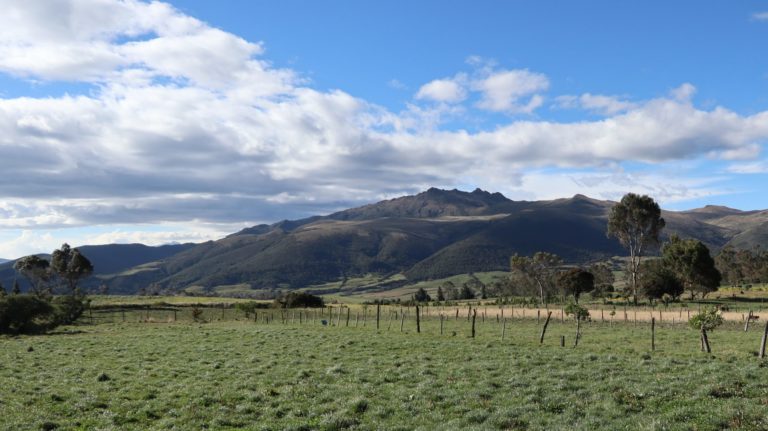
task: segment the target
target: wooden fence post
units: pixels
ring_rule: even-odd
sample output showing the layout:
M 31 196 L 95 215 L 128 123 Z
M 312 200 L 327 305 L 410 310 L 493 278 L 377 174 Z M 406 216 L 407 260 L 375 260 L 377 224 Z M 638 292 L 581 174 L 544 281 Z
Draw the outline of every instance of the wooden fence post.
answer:
M 475 327 L 477 312 L 476 308 L 475 310 L 473 310 L 472 318 L 471 335 L 472 338 L 475 338 Z
M 402 333 L 403 331 L 404 321 L 405 317 L 405 313 L 403 312 L 401 312 L 400 332 Z
M 377 304 L 376 317 L 376 328 L 378 332 L 380 325 L 380 304 Z
M 418 305 L 415 306 L 416 319 L 416 323 L 417 333 L 420 333 L 420 309 Z
M 503 319 L 502 323 L 502 327 L 501 340 L 503 342 L 505 337 L 506 325 L 506 319 Z
M 751 322 L 752 318 L 753 313 L 750 309 L 746 318 L 744 329 L 744 332 L 747 332 L 749 328 L 750 320 Z
M 655 351 L 655 319 L 656 318 L 652 317 L 651 322 L 651 345 L 652 351 Z
M 547 315 L 547 317 L 545 321 L 541 332 L 540 339 L 540 344 L 542 344 L 544 339 L 545 333 L 551 317 L 552 312 L 548 310 Z
M 443 335 L 444 316 L 441 312 L 440 317 L 440 335 Z
M 706 329 L 702 326 L 701 331 L 701 335 L 702 343 L 704 347 L 704 351 L 707 353 L 711 353 L 711 349 L 708 340 Z
M 565 336 L 562 336 L 561 334 L 560 339 L 560 345 L 561 347 L 565 347 Z
M 764 358 L 765 354 L 766 346 L 766 342 L 768 338 L 768 321 L 766 321 L 764 332 L 762 337 L 760 349 L 759 354 L 759 358 Z
M 346 320 L 346 327 L 349 327 L 350 317 L 351 308 L 349 307 L 347 307 Z
M 356 327 L 358 327 L 359 317 L 359 312 L 356 312 L 355 328 Z

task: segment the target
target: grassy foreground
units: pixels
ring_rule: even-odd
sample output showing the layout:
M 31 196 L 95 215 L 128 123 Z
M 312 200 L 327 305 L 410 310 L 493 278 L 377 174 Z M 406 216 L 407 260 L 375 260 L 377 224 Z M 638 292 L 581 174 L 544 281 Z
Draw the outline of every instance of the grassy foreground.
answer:
M 537 344 L 540 328 L 534 320 L 509 320 L 503 343 L 500 324 L 493 320 L 477 323 L 477 338 L 470 339 L 467 319 L 447 320 L 441 337 L 438 319 L 423 321 L 422 334 L 416 334 L 414 321 L 408 319 L 401 334 L 398 320 L 383 322 L 377 333 L 374 322 L 347 327 L 321 326 L 315 321 L 301 325 L 232 320 L 207 323 L 141 323 L 132 321 L 70 327 L 49 336 L 0 338 L 0 430 L 79 429 L 305 429 L 337 430 L 342 429 L 589 429 L 670 430 L 768 429 L 768 363 L 754 357 L 763 329 L 757 325 L 746 334 L 734 323 L 709 335 L 715 355 L 700 354 L 695 331 L 662 326 L 656 333 L 657 351 L 651 353 L 648 325 L 586 324 L 579 347 L 573 348 L 574 323 L 551 322 L 544 345 Z M 566 336 L 567 348 L 560 347 L 560 335 Z

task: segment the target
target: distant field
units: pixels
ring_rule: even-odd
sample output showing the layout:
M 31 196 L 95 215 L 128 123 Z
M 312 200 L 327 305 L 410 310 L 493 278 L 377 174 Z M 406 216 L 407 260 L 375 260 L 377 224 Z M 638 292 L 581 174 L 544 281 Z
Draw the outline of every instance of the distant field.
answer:
M 110 323 L 69 327 L 47 336 L 0 337 L 0 430 L 79 429 L 255 429 L 331 430 L 352 429 L 580 429 L 697 429 L 767 429 L 768 381 L 764 378 L 767 362 L 755 357 L 763 326 L 744 332 L 738 323 L 710 333 L 713 355 L 700 354 L 697 333 L 680 325 L 659 324 L 656 336 L 657 351 L 651 353 L 649 325 L 585 323 L 579 347 L 573 348 L 575 325 L 571 320 L 551 322 L 544 345 L 537 344 L 541 326 L 533 319 L 511 319 L 501 340 L 502 323 L 477 317 L 477 338 L 471 339 L 468 319 L 446 319 L 441 337 L 439 320 L 433 316 L 422 320 L 422 334 L 416 334 L 412 308 L 400 331 L 400 307 L 384 308 L 379 331 L 375 329 L 374 307 L 369 307 L 365 327 L 356 307 L 348 327 L 342 310 L 341 327 L 321 325 L 319 313 L 302 311 L 302 325 L 296 311 L 281 314 L 273 309 L 260 313 L 256 322 L 235 310 L 205 310 L 206 323 L 192 323 L 186 315 L 173 324 L 170 313 L 155 314 L 144 324 L 141 310 L 130 312 L 124 324 L 115 313 Z M 559 347 L 560 336 L 564 336 L 567 348 Z
M 115 306 L 143 305 L 150 306 L 161 304 L 165 304 L 181 306 L 199 304 L 232 304 L 249 300 L 226 297 L 207 297 L 173 296 L 162 296 L 116 295 L 93 295 L 88 297 L 94 307 Z

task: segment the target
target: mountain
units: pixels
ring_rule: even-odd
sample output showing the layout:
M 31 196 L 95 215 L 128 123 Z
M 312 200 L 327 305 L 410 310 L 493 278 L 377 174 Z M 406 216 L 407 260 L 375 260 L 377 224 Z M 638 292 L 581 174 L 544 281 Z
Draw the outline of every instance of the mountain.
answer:
M 154 247 L 141 244 L 108 244 L 110 245 L 81 246 L 77 248 L 90 260 L 94 267 L 94 276 L 88 279 L 86 284 L 91 287 L 99 285 L 104 280 L 111 280 L 117 274 L 148 263 L 162 260 L 193 247 L 195 244 L 179 244 L 158 246 Z M 13 267 L 14 261 L 0 262 L 0 282 L 4 286 L 10 288 L 15 280 L 18 280 L 23 290 L 27 289 L 27 282 L 17 274 Z M 51 255 L 39 255 L 49 260 Z
M 148 263 L 104 279 L 112 291 L 130 293 L 152 284 L 175 292 L 195 285 L 204 289 L 243 284 L 255 289 L 291 289 L 373 273 L 384 275 L 402 274 L 410 281 L 444 277 L 460 273 L 508 269 L 509 256 L 515 253 L 528 255 L 540 251 L 556 253 L 568 262 L 580 263 L 604 259 L 626 253 L 617 241 L 606 237 L 607 214 L 615 202 L 592 199 L 582 195 L 548 201 L 512 201 L 500 194 L 477 189 L 472 192 L 432 189 L 415 195 L 396 198 L 327 215 L 251 227 L 219 240 L 196 245 L 158 262 Z M 665 235 L 676 234 L 700 239 L 715 251 L 729 243 L 747 248 L 768 237 L 768 217 L 765 212 L 745 212 L 724 207 L 712 206 L 684 212 L 662 211 L 667 223 Z
M 527 255 L 540 251 L 556 253 L 569 263 L 584 263 L 605 259 L 626 253 L 616 240 L 606 237 L 607 216 L 614 202 L 594 199 L 581 195 L 547 201 L 512 201 L 500 194 L 477 189 L 471 192 L 430 188 L 424 192 L 337 212 L 329 215 L 254 226 L 220 239 L 199 244 L 154 248 L 138 245 L 79 247 L 94 262 L 97 272 L 90 285 L 106 284 L 112 293 L 135 293 L 149 286 L 178 292 L 193 287 L 204 290 L 235 287 L 239 289 L 291 289 L 348 279 L 368 274 L 395 275 L 408 281 L 440 278 L 462 273 L 508 269 L 509 257 L 516 253 Z M 662 211 L 667 224 L 663 234 L 701 239 L 715 252 L 727 244 L 745 248 L 768 243 L 768 211 L 741 211 L 721 206 L 709 206 L 689 211 Z M 9 275 L 4 269 L 10 264 L 0 264 L 0 279 L 5 284 Z

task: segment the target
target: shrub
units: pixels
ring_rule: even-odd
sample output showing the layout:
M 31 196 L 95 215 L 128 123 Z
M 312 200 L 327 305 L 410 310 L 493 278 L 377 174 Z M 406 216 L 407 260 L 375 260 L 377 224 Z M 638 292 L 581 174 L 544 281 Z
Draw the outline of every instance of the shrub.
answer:
M 56 310 L 49 302 L 31 295 L 13 295 L 0 298 L 0 333 L 27 333 L 40 332 L 57 326 Z
M 701 312 L 690 318 L 689 323 L 690 326 L 695 329 L 702 329 L 706 331 L 712 330 L 721 325 L 724 321 L 722 316 L 716 308 L 707 306 L 703 308 Z
M 281 298 L 276 299 L 273 305 L 276 308 L 319 308 L 324 307 L 324 303 L 323 298 L 303 292 L 291 292 Z
M 586 308 L 575 303 L 569 303 L 565 308 L 565 313 L 568 315 L 572 315 L 575 319 L 580 320 L 587 320 L 590 316 L 590 314 Z
M 58 325 L 65 325 L 74 323 L 83 313 L 85 310 L 87 305 L 80 296 L 74 295 L 69 295 L 65 296 L 57 297 L 52 300 L 51 305 L 53 305 L 55 322 Z

